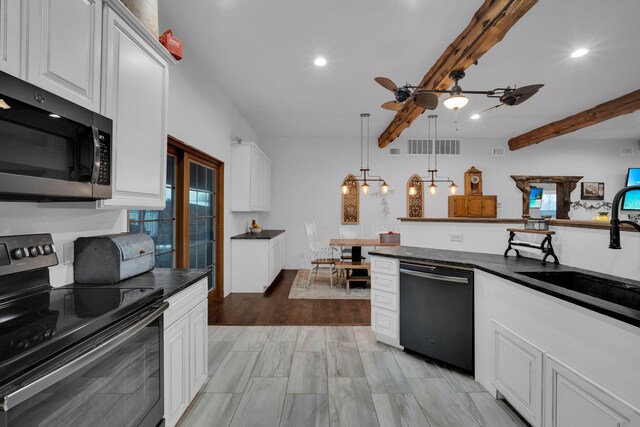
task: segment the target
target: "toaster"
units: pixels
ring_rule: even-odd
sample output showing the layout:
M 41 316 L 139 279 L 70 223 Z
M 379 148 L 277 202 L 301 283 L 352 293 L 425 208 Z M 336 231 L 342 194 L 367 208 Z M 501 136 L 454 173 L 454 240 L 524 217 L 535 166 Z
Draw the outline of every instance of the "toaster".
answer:
M 78 283 L 116 283 L 136 275 L 152 270 L 155 265 L 155 246 L 151 237 L 143 233 L 123 233 L 117 234 L 76 238 L 74 245 L 74 280 Z

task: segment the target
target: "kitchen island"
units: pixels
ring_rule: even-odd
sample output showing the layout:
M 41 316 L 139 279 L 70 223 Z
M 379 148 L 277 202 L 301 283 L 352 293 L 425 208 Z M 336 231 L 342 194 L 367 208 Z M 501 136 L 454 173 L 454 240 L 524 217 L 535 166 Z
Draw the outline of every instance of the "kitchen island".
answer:
M 402 278 L 399 262 L 406 261 L 420 264 L 469 268 L 473 269 L 475 378 L 492 394 L 505 397 L 518 412 L 533 425 L 571 425 L 594 426 L 617 425 L 618 420 L 630 420 L 628 426 L 640 425 L 640 366 L 637 362 L 640 344 L 640 282 L 562 265 L 541 265 L 539 260 L 513 257 L 505 258 L 500 255 L 401 246 L 372 251 L 372 292 L 386 292 L 396 302 L 395 309 L 377 307 L 372 294 L 372 327 L 382 341 L 401 347 L 399 326 L 402 315 L 402 305 L 398 303 L 402 294 Z M 616 287 L 623 292 L 597 297 L 569 289 L 561 283 L 552 284 L 526 275 L 520 273 L 579 273 L 600 280 L 600 286 Z M 380 311 L 390 319 L 385 325 L 395 325 L 396 329 L 389 327 L 377 330 L 377 316 Z M 379 287 L 376 283 L 391 284 L 396 283 L 398 287 Z

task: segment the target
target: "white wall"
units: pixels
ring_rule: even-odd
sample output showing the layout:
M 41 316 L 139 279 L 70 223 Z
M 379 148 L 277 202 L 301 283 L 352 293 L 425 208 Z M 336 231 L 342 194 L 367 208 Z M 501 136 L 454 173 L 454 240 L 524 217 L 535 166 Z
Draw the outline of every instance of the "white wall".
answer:
M 232 103 L 228 96 L 211 79 L 208 75 L 201 73 L 199 67 L 185 55 L 185 59 L 170 69 L 170 81 L 168 133 L 183 142 L 203 151 L 225 163 L 225 193 L 224 202 L 225 206 L 224 227 L 224 285 L 225 295 L 231 292 L 230 245 L 230 237 L 247 231 L 248 222 L 254 217 L 261 223 L 262 217 L 257 213 L 237 213 L 230 210 L 230 197 L 231 143 L 236 136 L 246 141 L 257 141 L 257 136 Z
M 330 237 L 337 237 L 340 223 L 341 181 L 349 173 L 357 174 L 360 166 L 359 137 L 343 138 L 305 138 L 262 138 L 262 148 L 273 161 L 272 192 L 272 210 L 263 220 L 272 228 L 283 228 L 287 230 L 287 268 L 306 267 L 308 262 L 308 248 L 303 230 L 303 220 L 316 220 L 319 237 L 326 245 Z M 498 217 L 519 218 L 521 214 L 521 194 L 509 175 L 582 175 L 585 181 L 605 182 L 605 201 L 611 201 L 617 189 L 623 187 L 627 168 L 640 165 L 636 141 L 583 141 L 558 139 L 513 152 L 509 151 L 505 141 L 467 139 L 463 141 L 462 155 L 454 157 L 439 157 L 438 166 L 442 174 L 448 175 L 463 189 L 463 173 L 472 165 L 483 171 L 483 194 L 498 194 Z M 382 175 L 392 187 L 392 194 L 387 196 L 390 212 L 385 216 L 380 197 L 361 196 L 360 222 L 364 235 L 371 235 L 372 224 L 392 224 L 399 228 L 396 218 L 406 216 L 406 199 L 404 191 L 407 179 L 414 173 L 426 175 L 426 157 L 406 156 L 406 138 L 400 138 L 391 146 L 401 148 L 403 154 L 397 157 L 389 156 L 388 149 L 381 150 L 372 146 L 370 164 L 373 173 Z M 426 196 L 426 217 L 447 217 L 447 188 L 441 185 L 436 196 Z M 572 219 L 590 219 L 598 213 L 573 210 L 569 213 Z M 635 148 L 633 156 L 619 156 L 621 146 L 631 146 Z M 492 147 L 503 147 L 506 153 L 504 157 L 492 157 Z M 579 186 L 571 195 L 574 201 L 579 199 Z

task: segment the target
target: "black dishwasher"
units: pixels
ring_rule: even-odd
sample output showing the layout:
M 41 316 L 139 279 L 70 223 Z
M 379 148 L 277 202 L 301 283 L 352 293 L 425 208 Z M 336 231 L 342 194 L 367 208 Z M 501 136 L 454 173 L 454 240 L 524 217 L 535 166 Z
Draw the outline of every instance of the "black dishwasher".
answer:
M 435 266 L 400 262 L 400 343 L 405 349 L 419 353 L 433 359 L 462 369 L 473 374 L 474 368 L 474 304 L 473 273 L 471 269 Z

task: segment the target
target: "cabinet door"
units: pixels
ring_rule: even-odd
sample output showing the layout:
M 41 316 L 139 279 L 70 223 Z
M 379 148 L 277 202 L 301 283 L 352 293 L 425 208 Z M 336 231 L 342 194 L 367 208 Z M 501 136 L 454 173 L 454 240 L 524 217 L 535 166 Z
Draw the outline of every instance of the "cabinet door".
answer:
M 103 113 L 114 120 L 113 127 L 113 165 L 112 176 L 113 198 L 102 202 L 101 206 L 110 206 L 146 209 L 153 208 L 163 209 L 165 204 L 166 123 L 168 84 L 168 64 L 121 18 L 107 6 L 105 13 L 104 49 L 106 65 L 103 92 Z
M 207 370 L 208 366 L 207 359 L 207 301 L 205 300 L 192 310 L 189 315 L 190 333 L 190 359 L 189 363 L 190 369 L 189 377 L 190 391 L 190 399 L 194 398 L 207 379 Z
M 614 395 L 551 356 L 545 354 L 545 426 L 550 427 L 636 427 L 640 426 L 640 414 L 637 409 L 631 407 Z
M 496 388 L 517 411 L 534 427 L 540 427 L 542 423 L 542 381 L 543 351 L 498 323 L 492 320 L 491 324 L 492 344 L 492 382 Z
M 251 156 L 250 163 L 250 206 L 252 211 L 258 211 L 262 210 L 261 202 L 264 196 L 263 191 L 263 178 L 262 173 L 264 164 L 260 154 L 257 150 L 252 148 L 250 156 Z
M 102 13 L 102 0 L 30 0 L 28 8 L 28 26 L 26 75 L 29 82 L 94 111 L 100 111 L 100 77 Z
M 17 77 L 20 77 L 20 54 L 21 32 L 21 3 L 14 0 L 0 0 L 0 70 Z
M 497 196 L 483 196 L 482 211 L 482 218 L 497 218 Z
M 263 158 L 264 165 L 263 174 L 263 209 L 261 210 L 267 211 L 271 211 L 271 164 L 267 158 Z
M 466 196 L 467 202 L 467 213 L 469 217 L 483 217 L 483 196 Z
M 465 217 L 468 215 L 467 208 L 467 201 L 465 196 L 449 196 L 448 217 Z
M 190 403 L 190 386 L 189 381 L 190 369 L 189 352 L 190 348 L 189 343 L 189 316 L 185 316 L 165 330 L 164 337 L 163 351 L 164 357 L 164 403 L 166 426 L 169 427 L 175 425 L 184 411 Z
M 371 306 L 371 328 L 373 332 L 384 335 L 395 341 L 399 339 L 398 318 L 398 313 L 396 312 L 374 306 Z

